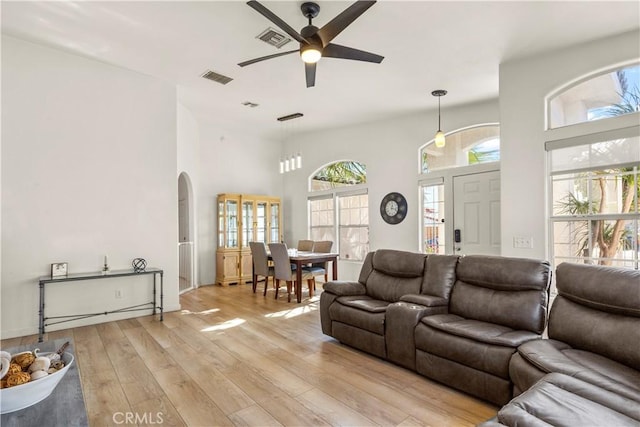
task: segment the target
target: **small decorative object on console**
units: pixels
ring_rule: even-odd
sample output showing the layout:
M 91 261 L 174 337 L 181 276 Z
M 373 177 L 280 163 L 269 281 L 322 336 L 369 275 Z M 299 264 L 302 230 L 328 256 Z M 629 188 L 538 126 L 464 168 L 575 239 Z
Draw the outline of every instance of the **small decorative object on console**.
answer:
M 68 263 L 64 262 L 66 263 L 52 263 L 51 266 L 51 277 L 60 277 L 67 276 L 68 272 Z
M 132 263 L 133 268 L 135 272 L 141 272 L 145 271 L 147 264 L 146 260 L 142 258 L 135 258 Z

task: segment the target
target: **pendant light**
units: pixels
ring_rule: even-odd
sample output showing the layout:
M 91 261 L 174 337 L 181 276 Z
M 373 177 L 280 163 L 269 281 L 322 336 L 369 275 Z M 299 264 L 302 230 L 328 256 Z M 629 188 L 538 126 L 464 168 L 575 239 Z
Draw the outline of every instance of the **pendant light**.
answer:
M 444 134 L 441 129 L 441 123 L 440 98 L 448 93 L 446 90 L 435 90 L 430 93 L 434 96 L 438 97 L 438 130 L 435 136 L 435 143 L 436 147 L 440 148 L 444 147 L 446 143 Z

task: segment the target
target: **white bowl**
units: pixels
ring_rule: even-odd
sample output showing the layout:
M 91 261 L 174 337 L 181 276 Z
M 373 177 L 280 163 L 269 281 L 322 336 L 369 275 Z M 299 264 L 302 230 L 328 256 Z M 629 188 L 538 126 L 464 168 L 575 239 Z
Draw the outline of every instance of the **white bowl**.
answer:
M 43 400 L 49 396 L 64 376 L 72 364 L 74 359 L 73 355 L 66 352 L 62 354 L 61 358 L 65 365 L 61 370 L 40 379 L 16 386 L 0 389 L 0 413 L 3 414 L 12 412 L 26 408 L 35 404 Z M 38 353 L 43 356 L 51 353 Z

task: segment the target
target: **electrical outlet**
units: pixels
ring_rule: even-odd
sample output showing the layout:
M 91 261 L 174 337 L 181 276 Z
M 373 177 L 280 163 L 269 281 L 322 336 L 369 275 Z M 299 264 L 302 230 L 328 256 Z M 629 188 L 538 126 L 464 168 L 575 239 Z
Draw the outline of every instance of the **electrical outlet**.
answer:
M 122 295 L 122 290 L 118 289 L 115 292 L 115 298 L 117 299 L 121 299 L 123 294 Z
M 531 237 L 519 237 L 517 236 L 513 238 L 513 248 L 532 249 L 533 247 L 533 238 Z

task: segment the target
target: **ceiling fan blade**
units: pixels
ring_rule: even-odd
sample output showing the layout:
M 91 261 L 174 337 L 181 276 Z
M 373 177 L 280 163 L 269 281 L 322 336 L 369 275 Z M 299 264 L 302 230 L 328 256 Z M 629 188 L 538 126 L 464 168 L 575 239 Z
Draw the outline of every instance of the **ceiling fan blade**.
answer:
M 238 65 L 242 67 L 249 65 L 266 60 L 282 56 L 296 52 L 299 52 L 299 48 L 295 50 L 288 51 L 286 52 L 282 52 L 262 57 L 257 58 L 239 63 Z
M 247 6 L 248 5 L 271 21 L 273 23 L 289 35 L 296 40 L 301 43 L 308 43 L 308 41 L 302 37 L 299 33 L 280 18 L 264 6 L 257 1 L 252 0 L 247 2 Z
M 323 45 L 326 46 L 341 32 L 375 3 L 377 1 L 370 1 L 358 0 L 322 27 L 317 33 L 323 41 Z
M 324 48 L 322 52 L 322 57 L 329 57 L 354 60 L 377 63 L 381 63 L 384 57 L 379 55 L 356 49 L 331 43 Z
M 315 85 L 316 67 L 317 63 L 305 63 L 306 85 L 307 88 L 316 86 Z

